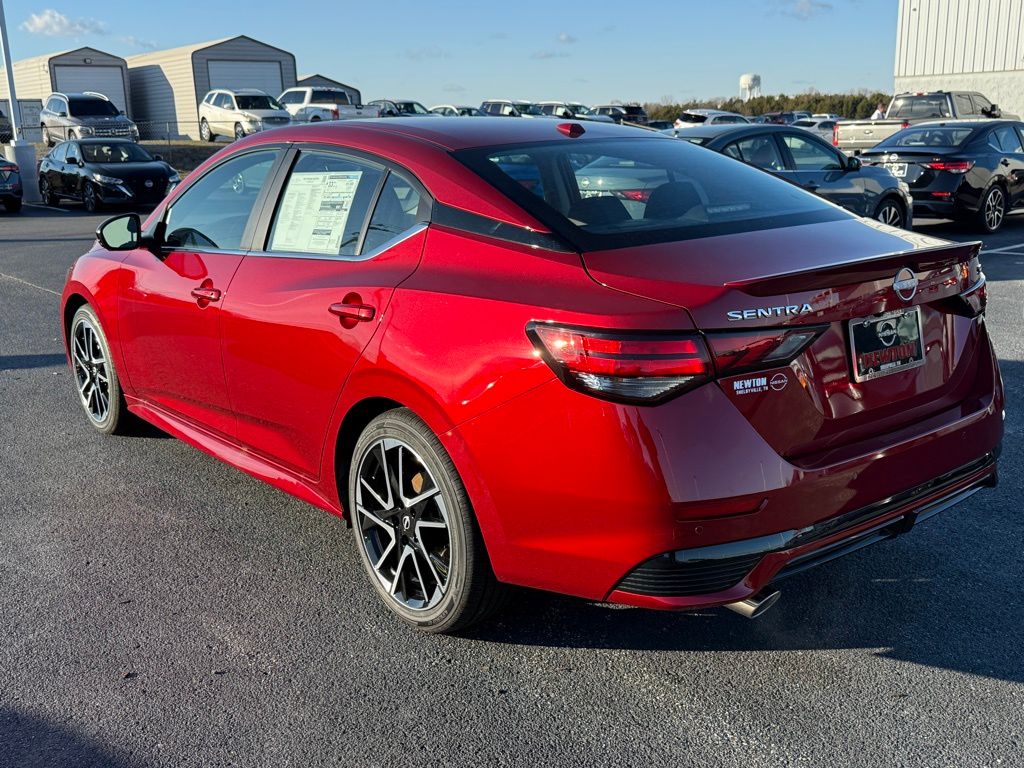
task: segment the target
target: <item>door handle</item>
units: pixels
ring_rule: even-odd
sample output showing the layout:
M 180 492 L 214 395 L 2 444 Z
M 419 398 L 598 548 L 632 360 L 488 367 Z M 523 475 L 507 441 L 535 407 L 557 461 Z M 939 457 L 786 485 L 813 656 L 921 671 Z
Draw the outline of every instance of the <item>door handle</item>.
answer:
M 359 322 L 365 322 L 373 320 L 375 316 L 375 308 L 371 305 L 344 302 L 341 302 L 330 305 L 329 312 L 344 320 Z
M 222 295 L 221 291 L 215 288 L 203 287 L 198 287 L 191 290 L 191 296 L 198 301 L 213 302 L 219 301 Z
M 804 185 L 804 188 L 809 191 L 814 192 L 819 189 L 820 185 L 812 182 Z

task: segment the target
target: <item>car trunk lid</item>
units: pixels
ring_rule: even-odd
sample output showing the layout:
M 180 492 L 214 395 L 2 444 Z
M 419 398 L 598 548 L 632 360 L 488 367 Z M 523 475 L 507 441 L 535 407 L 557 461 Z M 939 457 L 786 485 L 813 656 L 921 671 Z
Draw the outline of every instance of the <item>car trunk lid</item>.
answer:
M 719 373 L 718 384 L 761 434 L 781 454 L 791 458 L 804 457 L 911 424 L 960 402 L 973 381 L 969 363 L 978 339 L 976 323 L 961 310 L 956 298 L 979 280 L 978 243 L 952 243 L 896 229 L 867 220 L 849 220 L 584 254 L 585 264 L 593 279 L 611 288 L 683 307 L 706 337 L 719 365 L 731 347 L 779 329 L 807 326 L 816 329 L 815 340 L 786 366 L 750 368 L 740 373 Z

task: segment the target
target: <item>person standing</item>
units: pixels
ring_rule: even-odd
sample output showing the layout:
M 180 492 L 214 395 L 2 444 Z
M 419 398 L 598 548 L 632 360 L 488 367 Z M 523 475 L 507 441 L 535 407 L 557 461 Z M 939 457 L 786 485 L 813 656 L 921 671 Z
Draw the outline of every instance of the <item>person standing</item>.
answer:
M 880 103 L 876 106 L 876 110 L 872 114 L 870 118 L 872 120 L 877 120 L 885 118 L 885 106 Z

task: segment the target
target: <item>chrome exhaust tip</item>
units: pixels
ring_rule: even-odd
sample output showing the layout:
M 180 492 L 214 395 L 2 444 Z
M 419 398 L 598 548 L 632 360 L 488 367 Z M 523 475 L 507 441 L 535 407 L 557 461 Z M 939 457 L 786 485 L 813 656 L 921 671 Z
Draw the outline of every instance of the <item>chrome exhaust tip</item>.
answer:
M 780 590 L 768 593 L 760 593 L 743 600 L 726 604 L 725 607 L 749 619 L 755 619 L 761 616 L 774 605 L 781 596 Z

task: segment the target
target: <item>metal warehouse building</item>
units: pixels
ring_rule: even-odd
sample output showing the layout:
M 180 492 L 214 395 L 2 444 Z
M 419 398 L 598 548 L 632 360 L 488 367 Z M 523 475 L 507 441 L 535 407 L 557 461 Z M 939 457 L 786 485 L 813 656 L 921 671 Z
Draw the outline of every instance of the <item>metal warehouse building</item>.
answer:
M 215 88 L 257 88 L 275 97 L 284 90 L 296 84 L 296 66 L 294 54 L 245 36 L 229 38 L 133 56 L 126 59 L 131 86 L 133 115 L 145 135 L 163 135 L 166 125 L 170 134 L 199 139 L 198 105 L 208 91 Z
M 981 92 L 1008 114 L 1024 115 L 1024 0 L 899 0 L 895 71 L 895 91 L 965 90 Z
M 18 100 L 44 100 L 53 91 L 72 92 L 92 91 L 102 93 L 120 109 L 130 114 L 130 87 L 126 60 L 91 47 L 85 47 L 72 50 L 50 54 L 14 62 L 12 67 Z M 6 78 L 0 75 L 0 99 L 8 100 Z
M 312 74 L 300 76 L 296 85 L 302 87 L 319 87 L 336 88 L 345 91 L 348 95 L 349 99 L 352 104 L 362 104 L 362 98 L 361 93 L 357 88 L 324 76 L 319 74 Z

